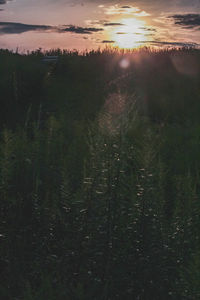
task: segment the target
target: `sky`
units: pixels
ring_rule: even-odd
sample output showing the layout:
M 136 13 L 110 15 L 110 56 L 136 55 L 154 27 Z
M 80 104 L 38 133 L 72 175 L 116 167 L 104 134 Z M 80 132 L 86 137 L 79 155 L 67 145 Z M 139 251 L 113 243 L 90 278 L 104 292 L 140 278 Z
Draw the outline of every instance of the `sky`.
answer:
M 100 0 L 0 0 L 0 48 L 6 48 L 16 50 L 23 52 L 40 48 L 45 49 L 57 48 L 82 51 L 100 48 L 107 46 L 123 48 L 136 48 L 142 46 L 167 47 L 182 46 L 200 46 L 200 0 L 140 0 L 130 1 Z

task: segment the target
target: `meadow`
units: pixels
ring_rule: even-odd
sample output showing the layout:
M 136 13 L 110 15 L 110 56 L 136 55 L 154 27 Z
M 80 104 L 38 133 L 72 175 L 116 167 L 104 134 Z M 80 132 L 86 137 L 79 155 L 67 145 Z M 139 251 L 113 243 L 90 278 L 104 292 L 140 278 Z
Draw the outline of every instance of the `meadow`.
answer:
M 49 51 L 38 50 L 24 54 L 0 49 L 0 241 L 0 299 L 5 300 L 147 300 L 195 300 L 200 299 L 200 93 L 200 50 L 192 48 L 154 50 L 149 48 L 127 51 L 107 49 L 82 53 L 57 49 Z M 58 62 L 44 63 L 43 58 L 48 55 L 58 55 Z

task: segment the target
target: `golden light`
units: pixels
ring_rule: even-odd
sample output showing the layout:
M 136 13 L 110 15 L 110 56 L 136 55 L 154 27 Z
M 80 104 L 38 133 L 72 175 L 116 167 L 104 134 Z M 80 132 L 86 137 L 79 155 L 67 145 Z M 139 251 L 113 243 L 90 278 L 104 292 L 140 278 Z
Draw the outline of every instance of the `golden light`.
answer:
M 120 48 L 124 48 L 128 49 L 135 48 L 139 47 L 148 41 L 148 36 L 147 31 L 145 31 L 146 24 L 145 21 L 134 18 L 128 18 L 124 19 L 120 19 L 120 23 L 124 25 L 122 25 L 116 26 L 110 33 L 110 38 L 116 42 L 112 45 L 119 47 Z

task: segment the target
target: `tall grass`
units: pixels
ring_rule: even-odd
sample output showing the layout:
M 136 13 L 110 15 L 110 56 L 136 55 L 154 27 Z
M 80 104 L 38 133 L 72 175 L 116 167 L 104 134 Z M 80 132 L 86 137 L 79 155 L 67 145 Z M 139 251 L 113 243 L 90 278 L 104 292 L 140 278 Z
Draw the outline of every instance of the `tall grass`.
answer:
M 147 49 L 133 52 L 121 53 L 108 50 L 81 54 L 58 50 L 43 53 L 39 50 L 27 55 L 21 55 L 1 50 L 2 65 L 0 85 L 3 92 L 1 97 L 0 176 L 1 218 L 0 236 L 1 242 L 0 293 L 2 299 L 42 300 L 47 299 L 95 299 L 99 300 L 118 299 L 199 299 L 199 293 L 199 186 L 199 70 L 189 74 L 179 71 L 172 61 L 172 56 L 184 57 L 188 54 L 200 66 L 199 51 L 194 49 L 167 50 L 158 52 Z M 46 54 L 59 55 L 58 63 L 45 66 L 40 59 Z M 119 68 L 121 58 L 129 59 L 130 64 L 127 70 Z

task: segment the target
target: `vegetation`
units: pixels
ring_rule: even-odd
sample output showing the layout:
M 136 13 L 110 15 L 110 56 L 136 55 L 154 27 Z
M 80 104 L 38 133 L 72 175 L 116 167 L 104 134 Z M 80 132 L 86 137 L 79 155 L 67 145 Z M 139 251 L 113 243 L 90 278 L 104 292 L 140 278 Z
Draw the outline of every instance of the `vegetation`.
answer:
M 200 204 L 199 200 L 200 182 L 200 51 L 196 49 L 155 50 L 144 48 L 127 52 L 108 49 L 83 53 L 54 50 L 45 53 L 39 50 L 24 55 L 0 49 L 0 106 L 0 197 L 1 201 L 0 214 L 0 291 L 1 299 L 15 300 L 108 300 L 125 299 L 130 300 L 200 299 Z M 43 63 L 44 55 L 58 55 L 57 63 Z

